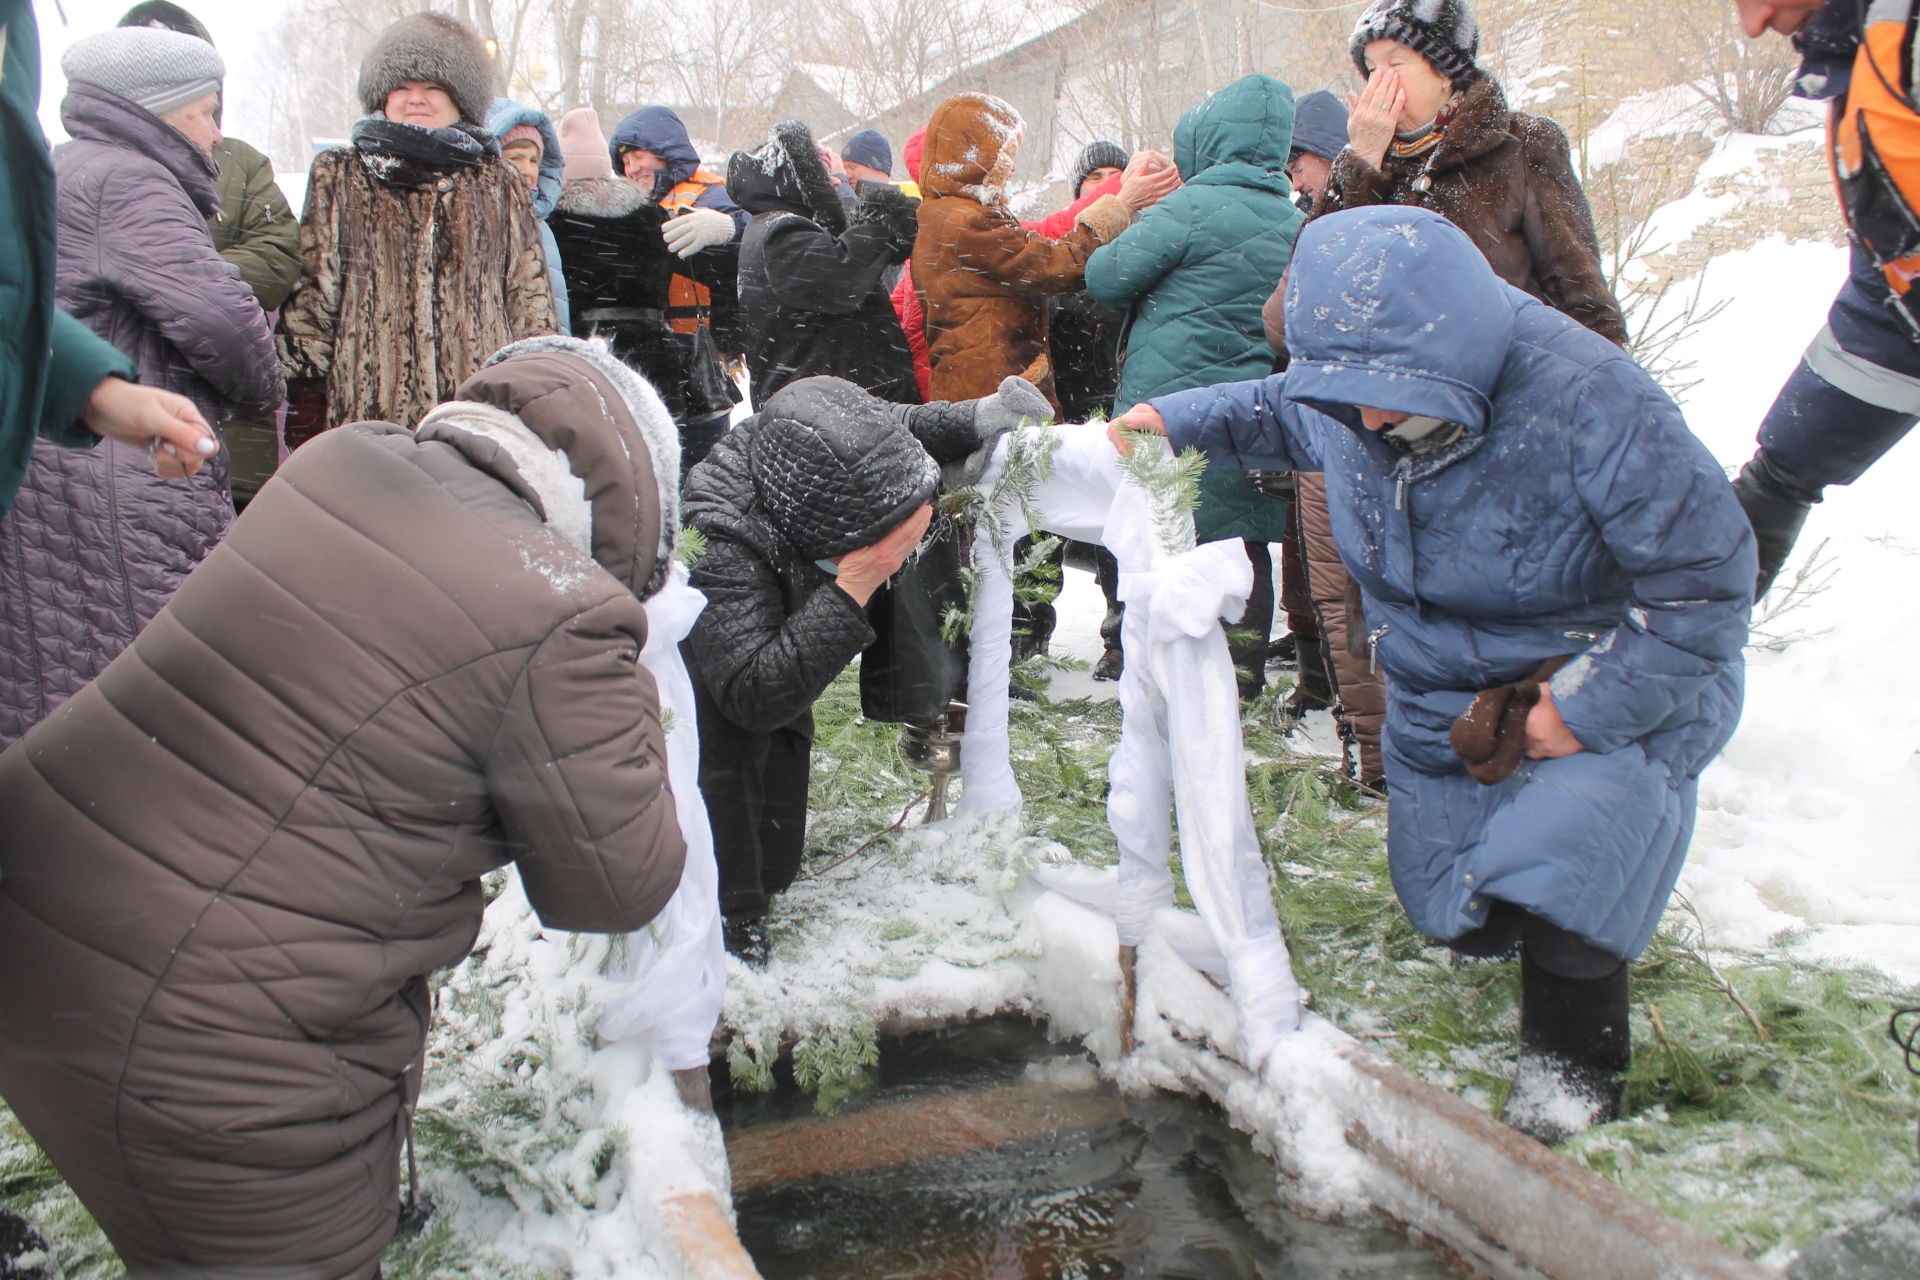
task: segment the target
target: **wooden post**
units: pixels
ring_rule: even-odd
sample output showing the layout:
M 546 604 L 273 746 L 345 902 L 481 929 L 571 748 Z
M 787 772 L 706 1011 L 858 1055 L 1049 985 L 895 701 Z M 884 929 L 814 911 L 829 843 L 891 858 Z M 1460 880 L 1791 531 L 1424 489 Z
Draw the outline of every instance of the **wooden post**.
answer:
M 1137 947 L 1130 945 L 1120 945 L 1118 955 L 1122 987 L 1122 1004 L 1120 1034 L 1120 1049 L 1123 1057 L 1132 1055 L 1136 1044 L 1134 1029 L 1137 1005 Z

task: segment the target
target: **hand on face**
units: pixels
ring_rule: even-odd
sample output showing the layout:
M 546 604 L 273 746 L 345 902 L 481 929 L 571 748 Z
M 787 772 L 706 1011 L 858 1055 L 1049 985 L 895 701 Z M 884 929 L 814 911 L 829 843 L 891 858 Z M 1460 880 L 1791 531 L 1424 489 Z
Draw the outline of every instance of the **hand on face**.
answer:
M 1399 126 L 1399 120 L 1406 103 L 1406 92 L 1398 70 L 1390 66 L 1376 65 L 1362 90 L 1349 96 L 1350 109 L 1348 124 L 1349 147 L 1375 168 L 1379 168 Z
M 923 504 L 898 525 L 874 543 L 842 554 L 833 561 L 838 570 L 836 583 L 858 603 L 864 606 L 874 591 L 897 571 L 918 546 L 930 523 L 932 512 L 931 504 Z

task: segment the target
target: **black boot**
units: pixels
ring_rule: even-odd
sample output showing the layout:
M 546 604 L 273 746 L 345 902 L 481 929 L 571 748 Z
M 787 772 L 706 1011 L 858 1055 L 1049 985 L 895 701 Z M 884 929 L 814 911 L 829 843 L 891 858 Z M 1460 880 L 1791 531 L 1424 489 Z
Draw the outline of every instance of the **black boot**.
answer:
M 1283 714 L 1292 721 L 1298 721 L 1312 710 L 1330 708 L 1334 702 L 1334 692 L 1327 665 L 1327 657 L 1321 637 L 1295 637 L 1297 671 L 1293 685 L 1283 704 Z
M 1554 973 L 1540 963 L 1531 938 L 1521 949 L 1520 1053 L 1514 1081 L 1500 1115 L 1505 1123 L 1547 1145 L 1557 1145 L 1592 1126 L 1619 1118 L 1622 1090 L 1621 1078 L 1631 1064 L 1627 965 L 1623 962 L 1597 977 L 1571 978 Z
M 1758 547 L 1759 570 L 1755 594 L 1756 600 L 1770 588 L 1791 552 L 1813 504 L 1822 500 L 1823 486 L 1808 482 L 1779 466 L 1763 447 L 1745 465 L 1734 482 L 1735 493 L 1754 531 Z
M 0 1277 L 4 1280 L 60 1280 L 61 1273 L 43 1236 L 24 1218 L 9 1210 L 0 1209 Z
M 770 957 L 770 943 L 766 933 L 764 915 L 726 916 L 723 921 L 723 939 L 725 950 L 755 970 L 765 970 Z

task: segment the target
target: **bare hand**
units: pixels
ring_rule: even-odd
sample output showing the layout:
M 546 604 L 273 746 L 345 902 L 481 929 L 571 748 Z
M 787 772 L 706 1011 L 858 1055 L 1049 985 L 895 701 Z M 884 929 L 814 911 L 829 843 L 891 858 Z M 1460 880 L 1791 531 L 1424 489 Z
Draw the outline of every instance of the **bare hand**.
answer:
M 219 452 L 219 442 L 192 401 L 183 396 L 110 376 L 97 386 L 81 412 L 82 422 L 97 434 L 152 453 L 156 473 L 163 478 L 185 478 L 197 473 L 207 458 Z
M 1349 94 L 1350 109 L 1348 127 L 1350 148 L 1377 169 L 1383 165 L 1387 149 L 1393 140 L 1405 101 L 1405 91 L 1397 69 L 1382 66 L 1375 69 L 1364 88 L 1357 94 Z
M 1118 198 L 1131 211 L 1135 212 L 1151 206 L 1182 185 L 1177 167 L 1164 155 L 1156 151 L 1145 150 L 1134 153 L 1123 171 Z
M 923 504 L 892 530 L 871 545 L 846 552 L 833 560 L 838 569 L 836 584 L 863 607 L 876 589 L 896 572 L 918 546 L 928 527 L 932 516 L 931 504 Z
M 1148 432 L 1165 436 L 1165 420 L 1149 403 L 1141 402 L 1108 423 L 1107 435 L 1116 450 L 1123 458 L 1130 453 L 1134 443 L 1126 432 Z
M 1540 699 L 1529 711 L 1526 723 L 1527 757 L 1533 759 L 1558 759 L 1581 752 L 1586 749 L 1572 734 L 1554 703 L 1549 685 L 1543 682 L 1540 687 Z

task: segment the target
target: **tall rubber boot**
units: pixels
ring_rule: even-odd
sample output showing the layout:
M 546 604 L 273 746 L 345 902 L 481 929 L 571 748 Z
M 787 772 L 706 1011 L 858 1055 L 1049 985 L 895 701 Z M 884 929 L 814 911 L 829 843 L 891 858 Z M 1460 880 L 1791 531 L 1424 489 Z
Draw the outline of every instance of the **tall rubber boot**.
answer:
M 1755 594 L 1756 600 L 1770 588 L 1788 558 L 1814 503 L 1822 500 L 1823 486 L 1804 480 L 1779 465 L 1763 447 L 1743 467 L 1734 483 L 1735 494 L 1753 529 L 1758 546 L 1759 569 Z
M 1631 1065 L 1627 966 L 1624 962 L 1598 977 L 1572 978 L 1553 973 L 1538 962 L 1532 946 L 1523 944 L 1521 962 L 1520 1054 L 1514 1082 L 1501 1113 L 1501 1121 L 1551 1147 L 1592 1126 L 1619 1118 L 1622 1090 L 1621 1077 Z

